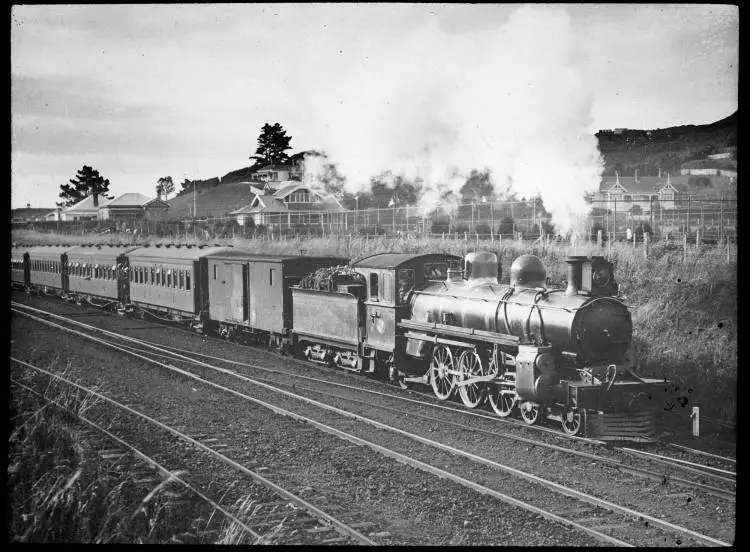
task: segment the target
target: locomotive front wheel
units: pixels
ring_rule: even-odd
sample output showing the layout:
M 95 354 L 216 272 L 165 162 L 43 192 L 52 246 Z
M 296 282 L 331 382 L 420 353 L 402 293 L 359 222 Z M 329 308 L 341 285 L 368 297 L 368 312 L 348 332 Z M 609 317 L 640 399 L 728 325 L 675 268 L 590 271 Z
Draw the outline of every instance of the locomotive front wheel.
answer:
M 445 400 L 449 398 L 452 393 L 455 386 L 454 375 L 451 373 L 454 369 L 454 363 L 453 356 L 449 348 L 444 345 L 438 345 L 433 351 L 430 367 L 430 380 L 435 396 L 441 400 Z
M 460 381 L 468 380 L 474 377 L 486 375 L 485 370 L 480 357 L 475 351 L 464 351 L 459 358 L 459 363 Z M 472 384 L 459 387 L 459 394 L 464 404 L 470 408 L 475 408 L 480 405 L 486 395 L 486 391 L 483 384 Z
M 567 408 L 563 410 L 561 418 L 561 423 L 563 431 L 568 435 L 573 436 L 581 434 L 584 432 L 586 419 L 585 411 L 576 409 Z
M 515 395 L 512 393 L 503 393 L 498 387 L 497 390 L 491 391 L 489 394 L 489 401 L 492 408 L 497 415 L 503 418 L 508 417 L 512 412 L 513 408 L 515 405 Z
M 537 404 L 527 401 L 520 403 L 521 415 L 525 423 L 529 425 L 533 425 L 537 423 L 539 419 L 540 412 L 540 408 Z

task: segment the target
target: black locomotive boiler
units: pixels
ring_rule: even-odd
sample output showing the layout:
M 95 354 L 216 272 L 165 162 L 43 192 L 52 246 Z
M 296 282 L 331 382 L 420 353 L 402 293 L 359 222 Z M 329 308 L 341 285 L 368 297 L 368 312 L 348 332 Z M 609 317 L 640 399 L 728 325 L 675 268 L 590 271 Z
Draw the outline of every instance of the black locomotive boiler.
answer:
M 517 407 L 526 423 L 535 424 L 541 416 L 560 421 L 564 430 L 569 433 L 618 437 L 653 437 L 666 381 L 640 378 L 635 372 L 633 358 L 628 352 L 632 338 L 632 323 L 629 309 L 616 297 L 617 289 L 612 265 L 602 258 L 568 257 L 568 285 L 566 289 L 546 288 L 546 273 L 541 261 L 533 255 L 522 255 L 512 264 L 509 285 L 500 285 L 497 258 L 493 253 L 479 252 L 467 255 L 462 276 L 456 271 L 448 281 L 412 292 L 411 317 L 400 324 L 406 331 L 406 355 L 424 360 L 422 380 L 431 384 L 436 396 L 444 400 L 457 391 L 463 403 L 474 409 L 487 398 L 493 410 L 501 417 L 507 417 Z

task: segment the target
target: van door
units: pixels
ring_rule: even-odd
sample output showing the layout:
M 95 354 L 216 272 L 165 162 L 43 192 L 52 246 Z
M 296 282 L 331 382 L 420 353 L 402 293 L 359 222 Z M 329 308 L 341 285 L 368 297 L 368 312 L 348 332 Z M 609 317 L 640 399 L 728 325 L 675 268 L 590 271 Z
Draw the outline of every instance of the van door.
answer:
M 225 289 L 229 298 L 230 316 L 232 320 L 237 322 L 245 320 L 245 303 L 244 299 L 246 290 L 244 275 L 243 265 L 238 263 L 228 263 L 224 266 L 227 283 Z

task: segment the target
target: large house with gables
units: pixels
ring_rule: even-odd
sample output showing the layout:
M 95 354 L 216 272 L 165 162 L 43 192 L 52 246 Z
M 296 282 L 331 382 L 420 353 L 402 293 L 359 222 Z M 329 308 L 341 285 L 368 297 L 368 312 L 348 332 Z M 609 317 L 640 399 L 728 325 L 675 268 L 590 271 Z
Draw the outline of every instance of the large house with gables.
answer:
M 595 194 L 593 206 L 619 212 L 630 212 L 636 206 L 644 213 L 648 213 L 655 209 L 672 210 L 677 208 L 689 196 L 714 197 L 718 198 L 722 194 L 726 197 L 736 193 L 736 178 L 719 175 L 704 176 L 711 186 L 701 188 L 691 187 L 691 179 L 695 175 L 678 175 L 673 177 L 668 173 L 662 176 L 649 176 L 639 177 L 636 172 L 634 177 L 610 176 L 604 176 L 600 184 L 599 192 Z
M 282 223 L 287 225 L 319 223 L 323 213 L 339 213 L 345 210 L 335 197 L 324 190 L 299 181 L 288 180 L 283 182 L 269 182 L 260 194 L 256 194 L 251 203 L 230 213 L 237 218 L 238 223 L 242 225 L 251 220 L 255 225 L 267 225 L 275 223 Z
M 668 173 L 665 178 L 651 176 L 641 177 L 637 176 L 631 177 L 621 177 L 617 174 L 613 177 L 604 176 L 601 182 L 596 206 L 619 212 L 627 212 L 637 205 L 644 212 L 650 212 L 656 202 L 665 210 L 674 209 L 677 196 L 684 190 L 682 182 L 674 182 Z

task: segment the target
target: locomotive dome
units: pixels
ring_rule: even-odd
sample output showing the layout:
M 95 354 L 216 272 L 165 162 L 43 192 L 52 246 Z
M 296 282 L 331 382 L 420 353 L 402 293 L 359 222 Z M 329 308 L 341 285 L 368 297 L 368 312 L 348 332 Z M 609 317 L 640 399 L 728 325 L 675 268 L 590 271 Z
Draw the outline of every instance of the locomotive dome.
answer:
M 467 280 L 473 282 L 498 283 L 500 278 L 499 264 L 497 257 L 494 253 L 486 251 L 468 253 L 465 257 L 464 264 L 465 268 L 464 275 Z
M 542 262 L 537 256 L 529 254 L 524 254 L 515 259 L 511 266 L 510 273 L 510 285 L 519 288 L 532 288 L 545 287 L 546 283 L 546 270 Z

